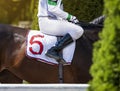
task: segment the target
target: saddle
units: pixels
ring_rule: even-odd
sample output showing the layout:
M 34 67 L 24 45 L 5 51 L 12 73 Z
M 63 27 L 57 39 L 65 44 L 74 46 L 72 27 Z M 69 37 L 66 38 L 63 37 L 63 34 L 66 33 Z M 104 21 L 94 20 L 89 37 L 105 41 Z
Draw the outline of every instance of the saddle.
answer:
M 27 41 L 26 56 L 33 59 L 34 58 L 35 60 L 43 62 L 49 64 L 54 65 L 58 64 L 55 59 L 47 57 L 45 54 L 49 48 L 50 49 L 53 45 L 54 46 L 57 41 L 57 37 L 55 36 L 48 35 L 44 34 L 43 33 L 39 31 L 31 30 L 30 32 L 29 30 L 29 34 L 28 32 L 26 43 Z M 62 52 L 64 60 L 68 63 L 65 65 L 70 65 L 72 61 L 75 49 L 75 42 L 72 43 L 68 46 L 65 48 L 64 48 Z

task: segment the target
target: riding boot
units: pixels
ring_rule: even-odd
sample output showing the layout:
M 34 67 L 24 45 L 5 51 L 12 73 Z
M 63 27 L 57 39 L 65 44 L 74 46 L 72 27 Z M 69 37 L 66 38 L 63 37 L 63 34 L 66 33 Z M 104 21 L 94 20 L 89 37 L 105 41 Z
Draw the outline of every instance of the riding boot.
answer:
M 57 42 L 55 46 L 54 46 L 50 49 L 47 51 L 46 55 L 51 58 L 54 58 L 55 60 L 64 64 L 66 64 L 66 62 L 60 54 L 59 56 L 60 52 L 61 50 L 62 52 L 62 49 L 68 45 L 73 42 L 73 40 L 70 34 L 67 33 L 65 36 L 64 35 L 62 39 L 59 39 L 61 40 Z

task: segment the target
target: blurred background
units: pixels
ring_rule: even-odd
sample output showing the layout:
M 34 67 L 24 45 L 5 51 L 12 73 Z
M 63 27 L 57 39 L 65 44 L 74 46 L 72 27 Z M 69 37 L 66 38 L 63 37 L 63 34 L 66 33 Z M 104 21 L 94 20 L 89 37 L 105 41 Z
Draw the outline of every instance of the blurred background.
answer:
M 0 0 L 0 23 L 10 24 L 15 25 L 22 27 L 26 27 L 27 28 L 31 27 L 32 17 L 33 13 L 34 15 L 33 11 L 34 13 L 33 8 L 34 2 L 31 1 L 35 1 L 33 0 Z M 35 0 L 36 1 L 38 0 Z
M 0 0 L 0 23 L 9 24 L 15 25 L 20 27 L 31 28 L 38 29 L 37 20 L 37 10 L 38 0 Z M 64 9 L 74 15 L 78 17 L 79 20 L 88 21 L 89 21 L 101 15 L 103 11 L 103 0 L 84 0 L 86 1 L 82 0 L 63 0 L 64 5 Z

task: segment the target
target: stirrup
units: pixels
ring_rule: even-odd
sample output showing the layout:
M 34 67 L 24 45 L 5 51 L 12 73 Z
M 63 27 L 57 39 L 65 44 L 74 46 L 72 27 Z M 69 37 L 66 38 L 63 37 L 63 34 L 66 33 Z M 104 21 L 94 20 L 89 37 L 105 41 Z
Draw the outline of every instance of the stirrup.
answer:
M 58 60 L 58 58 L 54 58 L 56 57 L 50 54 L 46 53 L 45 55 L 51 58 L 53 58 L 59 63 L 61 63 L 65 65 L 66 64 L 68 63 L 61 57 L 60 56 Z
M 64 60 L 64 59 L 60 57 L 60 59 L 56 61 L 59 63 L 63 64 L 64 65 L 68 63 Z

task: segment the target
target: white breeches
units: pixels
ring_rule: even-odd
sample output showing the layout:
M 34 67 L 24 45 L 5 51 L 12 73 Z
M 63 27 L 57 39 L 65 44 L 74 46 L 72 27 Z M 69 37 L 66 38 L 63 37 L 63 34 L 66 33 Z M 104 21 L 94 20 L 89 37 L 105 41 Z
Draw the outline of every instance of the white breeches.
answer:
M 84 31 L 82 27 L 79 26 L 69 22 L 61 20 L 48 19 L 47 17 L 42 17 L 44 18 L 39 18 L 39 23 L 40 31 L 46 34 L 50 35 L 59 36 L 63 36 L 68 33 L 70 34 L 73 39 L 74 40 L 75 40 L 81 37 Z

